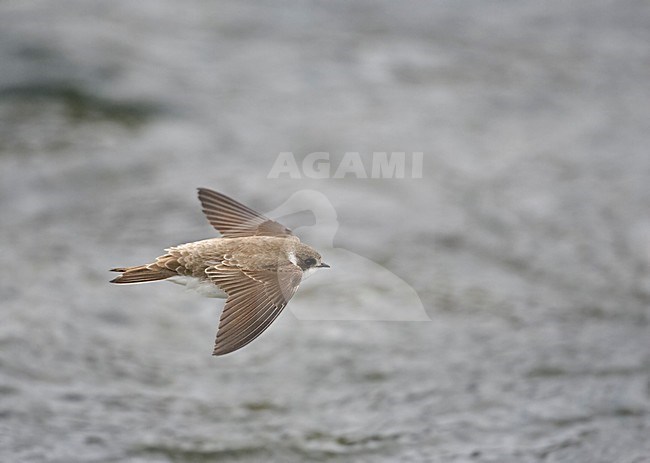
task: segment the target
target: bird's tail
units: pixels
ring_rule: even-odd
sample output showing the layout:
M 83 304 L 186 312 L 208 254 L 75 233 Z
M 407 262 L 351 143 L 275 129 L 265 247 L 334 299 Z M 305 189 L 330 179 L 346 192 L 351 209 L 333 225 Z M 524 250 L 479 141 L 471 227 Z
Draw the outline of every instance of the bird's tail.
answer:
M 113 283 L 124 284 L 147 282 L 163 280 L 175 275 L 176 273 L 166 268 L 158 266 L 155 262 L 151 264 L 132 267 L 116 268 L 111 269 L 111 271 L 123 273 L 122 274 L 109 282 Z

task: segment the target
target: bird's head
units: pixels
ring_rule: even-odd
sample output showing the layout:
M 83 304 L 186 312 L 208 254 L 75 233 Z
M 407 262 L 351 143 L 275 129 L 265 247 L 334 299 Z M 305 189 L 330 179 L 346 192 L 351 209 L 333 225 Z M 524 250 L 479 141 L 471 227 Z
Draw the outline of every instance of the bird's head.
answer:
M 329 268 L 330 266 L 322 261 L 321 255 L 313 249 L 305 245 L 302 245 L 297 248 L 295 252 L 295 264 L 301 268 L 304 272 L 303 279 L 310 275 L 320 268 Z

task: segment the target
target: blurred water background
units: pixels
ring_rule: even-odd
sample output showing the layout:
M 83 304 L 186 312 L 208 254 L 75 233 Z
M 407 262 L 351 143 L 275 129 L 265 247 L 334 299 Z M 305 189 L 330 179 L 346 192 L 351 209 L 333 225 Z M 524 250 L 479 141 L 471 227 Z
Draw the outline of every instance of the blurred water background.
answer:
M 0 5 L 0 288 L 0 460 L 6 462 L 205 462 L 209 461 L 444 462 L 650 462 L 650 104 L 650 4 L 645 1 L 307 1 L 303 2 L 212 0 L 169 1 L 4 0 Z M 219 359 L 210 355 L 222 301 L 203 299 L 168 283 L 123 287 L 109 285 L 109 267 L 147 263 L 169 245 L 215 236 L 202 215 L 194 192 L 199 185 L 222 191 L 261 211 L 273 210 L 298 191 L 324 200 L 304 227 L 304 240 L 349 264 L 311 277 L 272 328 L 245 349 Z M 280 152 L 294 152 L 297 160 L 315 151 L 331 153 L 334 167 L 345 152 L 359 152 L 367 163 L 374 151 L 424 152 L 423 179 L 318 179 L 266 178 Z M 386 321 L 389 313 L 406 314 L 419 299 L 430 321 Z M 416 302 L 390 303 L 397 288 L 413 288 Z M 385 269 L 395 284 L 373 284 L 373 266 Z M 318 211 L 329 211 L 327 233 L 318 234 Z M 340 319 L 359 309 L 370 321 Z M 341 281 L 342 271 L 358 278 L 352 286 Z

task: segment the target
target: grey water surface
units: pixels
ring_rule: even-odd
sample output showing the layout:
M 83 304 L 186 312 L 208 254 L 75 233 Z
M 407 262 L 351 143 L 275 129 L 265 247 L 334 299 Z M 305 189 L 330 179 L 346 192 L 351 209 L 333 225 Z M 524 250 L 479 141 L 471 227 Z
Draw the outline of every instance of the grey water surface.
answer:
M 302 2 L 217 0 L 160 1 L 6 0 L 0 3 L 0 358 L 0 460 L 4 462 L 303 462 L 650 462 L 650 3 L 643 1 L 306 1 Z M 333 266 L 307 280 L 274 326 L 243 350 L 220 358 L 210 356 L 222 301 L 205 299 L 168 283 L 120 287 L 108 283 L 111 267 L 147 263 L 170 245 L 216 236 L 200 211 L 195 191 L 199 185 L 219 190 L 260 211 L 272 211 L 296 193 L 319 203 L 303 202 L 286 221 Z M 357 152 L 370 174 L 374 152 L 424 152 L 422 178 L 356 178 L 308 178 L 302 170 L 301 160 L 311 152 L 329 152 L 333 173 L 346 152 Z M 267 178 L 280 152 L 294 152 L 302 178 Z

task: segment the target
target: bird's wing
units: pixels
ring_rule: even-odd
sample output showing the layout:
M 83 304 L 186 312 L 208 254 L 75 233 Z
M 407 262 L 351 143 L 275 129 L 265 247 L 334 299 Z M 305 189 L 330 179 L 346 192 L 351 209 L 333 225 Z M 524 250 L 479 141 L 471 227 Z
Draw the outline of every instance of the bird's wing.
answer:
M 230 238 L 252 236 L 287 236 L 292 235 L 291 230 L 225 195 L 206 188 L 198 188 L 198 195 L 204 213 L 211 224 L 216 229 L 225 237 Z
M 300 268 L 292 264 L 280 267 L 276 270 L 248 270 L 223 262 L 206 269 L 207 276 L 220 288 L 226 292 L 228 296 L 220 320 L 213 355 L 223 355 L 239 349 L 251 342 L 263 332 L 277 317 L 295 293 L 301 281 L 302 273 Z

